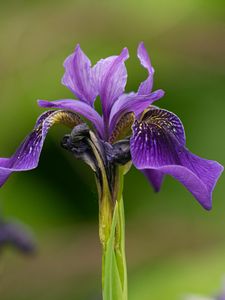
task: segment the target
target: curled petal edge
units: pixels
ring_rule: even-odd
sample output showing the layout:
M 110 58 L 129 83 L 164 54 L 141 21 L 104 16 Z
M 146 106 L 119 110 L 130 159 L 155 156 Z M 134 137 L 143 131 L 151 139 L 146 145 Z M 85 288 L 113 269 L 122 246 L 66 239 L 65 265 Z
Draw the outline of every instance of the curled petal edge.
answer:
M 38 100 L 38 104 L 40 107 L 49 108 L 60 109 L 69 110 L 73 112 L 77 113 L 84 117 L 93 123 L 101 137 L 104 135 L 104 129 L 102 117 L 100 116 L 96 110 L 89 105 L 85 103 L 78 100 L 68 99 L 64 99 L 62 100 L 49 101 L 45 100 Z
M 26 137 L 17 150 L 10 158 L 0 158 L 0 187 L 4 184 L 10 175 L 14 172 L 31 170 L 37 167 L 42 149 L 45 139 L 50 128 L 55 124 L 60 123 L 72 128 L 78 124 L 82 122 L 78 115 L 68 111 L 47 111 L 41 115 L 38 119 L 34 128 L 30 134 Z
M 212 192 L 220 175 L 223 170 L 223 166 L 214 161 L 204 159 L 190 152 L 185 146 L 185 135 L 183 126 L 179 118 L 175 114 L 162 109 L 154 108 L 147 111 L 142 118 L 141 121 L 135 121 L 133 128 L 133 134 L 130 140 L 130 147 L 132 160 L 136 168 L 141 170 L 150 169 L 158 171 L 172 176 L 183 184 L 194 196 L 203 207 L 209 210 L 212 206 Z
M 141 42 L 138 47 L 137 55 L 139 59 L 141 64 L 148 72 L 148 76 L 146 80 L 141 83 L 138 90 L 138 94 L 141 95 L 147 94 L 151 93 L 151 92 L 153 85 L 153 81 L 154 69 L 151 64 L 151 62 L 148 54 L 143 42 Z
M 196 174 L 185 166 L 177 165 L 168 165 L 157 167 L 151 167 L 152 170 L 158 171 L 165 175 L 170 175 L 183 184 L 190 192 L 194 196 L 201 206 L 207 210 L 211 210 L 212 206 L 212 193 L 219 178 L 224 169 L 222 165 L 215 161 L 211 161 L 203 159 L 189 152 L 189 154 L 196 159 L 203 161 L 204 163 L 208 163 L 208 167 L 212 169 L 214 174 L 211 179 L 212 181 L 210 185 L 205 184 Z M 209 172 L 209 177 L 212 176 Z M 139 169 L 138 166 L 135 167 Z

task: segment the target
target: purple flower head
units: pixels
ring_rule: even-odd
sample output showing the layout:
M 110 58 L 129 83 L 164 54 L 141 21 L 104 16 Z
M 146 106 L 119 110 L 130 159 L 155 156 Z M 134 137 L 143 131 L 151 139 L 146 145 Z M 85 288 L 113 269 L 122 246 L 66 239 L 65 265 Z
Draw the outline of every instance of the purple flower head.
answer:
M 120 150 L 126 152 L 127 158 L 131 159 L 135 167 L 143 172 L 151 183 L 157 192 L 160 188 L 165 174 L 170 175 L 181 182 L 194 196 L 204 208 L 210 209 L 212 205 L 212 191 L 223 169 L 219 163 L 201 158 L 191 153 L 186 147 L 186 140 L 183 126 L 179 118 L 174 114 L 166 110 L 157 108 L 151 104 L 161 98 L 165 93 L 161 90 L 152 91 L 154 70 L 144 44 L 139 43 L 137 54 L 141 64 L 147 71 L 147 79 L 142 82 L 136 92 L 124 93 L 128 74 L 124 63 L 129 57 L 127 47 L 117 56 L 112 56 L 102 59 L 93 66 L 78 44 L 73 53 L 64 62 L 65 72 L 61 83 L 71 90 L 76 99 L 66 99 L 53 101 L 39 100 L 38 102 L 41 107 L 60 110 L 47 111 L 40 116 L 33 130 L 12 157 L 0 159 L 0 186 L 4 183 L 12 172 L 30 170 L 37 166 L 44 141 L 48 131 L 54 123 L 63 123 L 72 128 L 79 125 L 79 130 L 75 130 L 76 134 L 82 129 L 86 132 L 86 128 L 82 124 L 80 117 L 88 120 L 92 123 L 99 148 L 104 148 L 106 162 L 110 161 L 108 153 L 118 162 L 124 161 L 120 154 Z M 89 150 L 79 138 L 74 150 L 77 156 L 82 157 L 96 170 L 95 166 L 91 161 L 91 155 Z M 99 114 L 95 108 L 95 101 L 98 95 L 101 99 L 102 115 Z M 125 146 L 119 142 L 126 138 Z

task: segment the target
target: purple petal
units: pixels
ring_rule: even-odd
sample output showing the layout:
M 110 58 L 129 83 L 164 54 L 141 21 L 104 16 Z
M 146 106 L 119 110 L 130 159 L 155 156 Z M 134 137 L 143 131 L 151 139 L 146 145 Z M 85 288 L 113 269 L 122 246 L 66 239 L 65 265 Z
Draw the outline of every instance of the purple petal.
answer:
M 104 130 L 103 122 L 101 117 L 94 108 L 83 102 L 76 100 L 69 99 L 65 99 L 63 100 L 50 101 L 42 100 L 38 100 L 38 102 L 39 106 L 47 108 L 53 108 L 69 110 L 78 113 L 86 118 L 92 122 L 96 128 L 100 136 L 103 136 L 103 128 Z
M 110 132 L 112 132 L 115 126 L 118 121 L 122 116 L 123 115 L 128 112 L 134 112 L 137 117 L 140 113 L 141 113 L 149 106 L 154 102 L 158 100 L 164 96 L 164 91 L 162 90 L 158 90 L 148 95 L 139 95 L 135 93 L 125 94 L 121 95 L 112 107 L 109 120 L 110 124 Z
M 87 103 L 92 106 L 95 99 L 97 95 L 97 91 L 94 84 L 91 67 L 91 62 L 81 49 L 79 45 L 76 46 L 75 52 L 66 59 L 64 63 L 65 73 L 62 79 L 62 83 L 73 92 L 78 99 Z
M 127 71 L 124 62 L 129 56 L 127 48 L 124 48 L 119 56 L 115 56 L 109 57 L 105 59 L 101 59 L 93 68 L 93 75 L 95 79 L 95 84 L 98 90 L 101 100 L 103 113 L 105 118 L 108 118 L 109 112 L 113 103 L 124 91 L 127 79 Z
M 164 173 L 161 172 L 157 170 L 153 169 L 146 169 L 142 170 L 142 172 L 146 177 L 149 181 L 153 187 L 155 191 L 155 192 L 159 192 L 164 178 Z
M 145 81 L 141 83 L 138 90 L 138 94 L 143 95 L 150 94 L 153 86 L 153 80 L 154 70 L 151 64 L 151 63 L 150 59 L 146 50 L 143 42 L 141 42 L 138 47 L 138 57 L 143 67 L 147 69 L 148 73 L 148 77 Z
M 141 122 L 136 121 L 133 127 L 133 135 L 131 139 L 131 154 L 134 165 L 139 169 L 153 169 L 172 176 L 183 184 L 195 197 L 202 206 L 207 209 L 210 209 L 212 204 L 212 192 L 223 168 L 219 163 L 201 158 L 191 153 L 185 147 L 185 137 L 182 123 L 177 116 L 165 110 L 153 109 L 146 113 Z
M 33 236 L 32 235 L 22 224 L 9 222 L 2 222 L 1 220 L 0 225 L 0 249 L 1 251 L 4 246 L 10 245 L 9 244 L 13 246 L 19 250 L 25 253 L 34 253 L 36 249 L 36 245 L 35 245 Z
M 17 171 L 24 171 L 33 169 L 37 167 L 42 148 L 48 131 L 54 124 L 59 123 L 67 124 L 68 126 L 73 127 L 81 122 L 78 116 L 72 112 L 60 111 L 47 111 L 39 117 L 33 130 L 25 139 L 19 147 L 13 156 L 9 158 L 0 158 L 0 188 L 5 182 L 11 173 Z

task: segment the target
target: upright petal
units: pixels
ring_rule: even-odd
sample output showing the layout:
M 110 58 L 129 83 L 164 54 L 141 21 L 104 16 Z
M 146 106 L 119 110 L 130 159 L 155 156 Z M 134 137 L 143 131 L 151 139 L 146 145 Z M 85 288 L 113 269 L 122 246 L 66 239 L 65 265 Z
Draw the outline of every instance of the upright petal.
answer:
M 177 116 L 165 110 L 155 109 L 150 109 L 144 116 L 140 122 L 136 121 L 133 127 L 133 135 L 131 139 L 131 154 L 134 165 L 139 169 L 153 169 L 172 176 L 183 184 L 195 197 L 202 206 L 207 209 L 210 209 L 212 204 L 212 192 L 217 181 L 224 168 L 218 163 L 214 161 L 203 159 L 193 154 L 185 148 L 185 138 L 183 126 L 181 122 Z
M 103 131 L 104 127 L 103 126 L 103 122 L 101 117 L 94 108 L 83 102 L 77 100 L 69 99 L 65 99 L 63 100 L 50 101 L 42 100 L 38 100 L 38 102 L 39 106 L 47 108 L 61 109 L 70 110 L 83 116 L 92 122 L 96 128 L 100 136 L 103 136 Z
M 142 66 L 147 69 L 148 73 L 148 78 L 140 84 L 138 91 L 138 94 L 143 95 L 150 94 L 153 86 L 153 80 L 154 70 L 151 64 L 151 63 L 150 59 L 146 50 L 143 42 L 141 42 L 138 47 L 138 51 L 137 54 Z
M 62 84 L 63 84 L 72 91 L 79 100 L 83 101 L 92 106 L 95 99 L 97 95 L 97 91 L 94 85 L 91 68 L 91 62 L 81 49 L 78 44 L 73 54 L 72 54 L 65 60 L 64 65 L 65 69 L 65 73 L 62 79 Z
M 93 68 L 93 73 L 95 84 L 98 90 L 101 100 L 102 104 L 102 108 L 104 116 L 107 120 L 112 104 L 124 91 L 127 79 L 127 71 L 124 62 L 129 56 L 127 48 L 124 48 L 119 56 L 112 56 L 105 59 L 101 59 Z
M 134 112 L 137 117 L 140 113 L 141 113 L 149 106 L 154 102 L 158 100 L 164 96 L 164 91 L 162 90 L 156 90 L 156 91 L 150 94 L 145 95 L 141 95 L 134 93 L 125 94 L 121 95 L 113 105 L 110 114 L 109 122 L 110 124 L 110 133 L 112 132 L 116 124 L 123 115 L 129 112 Z
M 0 187 L 3 185 L 11 173 L 17 171 L 24 171 L 33 169 L 37 167 L 43 144 L 49 129 L 55 124 L 60 123 L 72 128 L 81 122 L 79 116 L 74 113 L 67 111 L 47 111 L 39 117 L 33 130 L 25 139 L 19 147 L 13 156 L 9 158 L 0 158 Z

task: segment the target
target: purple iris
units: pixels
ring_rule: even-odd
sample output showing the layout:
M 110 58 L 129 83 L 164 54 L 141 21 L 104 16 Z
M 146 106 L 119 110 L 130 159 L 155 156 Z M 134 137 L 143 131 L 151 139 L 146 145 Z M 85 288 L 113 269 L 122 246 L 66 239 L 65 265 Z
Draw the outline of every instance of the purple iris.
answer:
M 79 115 L 91 121 L 96 135 L 99 139 L 112 145 L 125 137 L 130 139 L 130 152 L 132 161 L 135 167 L 143 172 L 151 183 L 156 191 L 160 189 L 164 175 L 169 174 L 182 183 L 194 196 L 204 208 L 210 209 L 212 205 L 212 192 L 223 168 L 219 163 L 201 158 L 191 153 L 186 147 L 184 128 L 179 118 L 175 114 L 163 109 L 151 105 L 165 94 L 161 89 L 152 92 L 154 71 L 149 57 L 143 43 L 139 43 L 137 54 L 141 64 L 148 72 L 148 78 L 139 85 L 138 92 L 124 93 L 127 77 L 125 62 L 129 56 L 127 48 L 123 49 L 120 55 L 106 58 L 99 61 L 92 67 L 89 59 L 77 44 L 74 52 L 64 61 L 65 73 L 62 79 L 62 84 L 69 88 L 78 100 L 67 99 L 52 101 L 39 100 L 38 104 L 42 107 L 61 110 L 47 111 L 40 116 L 34 128 L 11 158 L 0 158 L 0 187 L 4 183 L 12 172 L 30 170 L 37 166 L 44 141 L 50 127 L 55 123 L 60 122 L 65 123 L 72 128 L 80 123 Z M 97 96 L 100 96 L 102 108 L 102 116 L 95 110 L 94 106 Z

